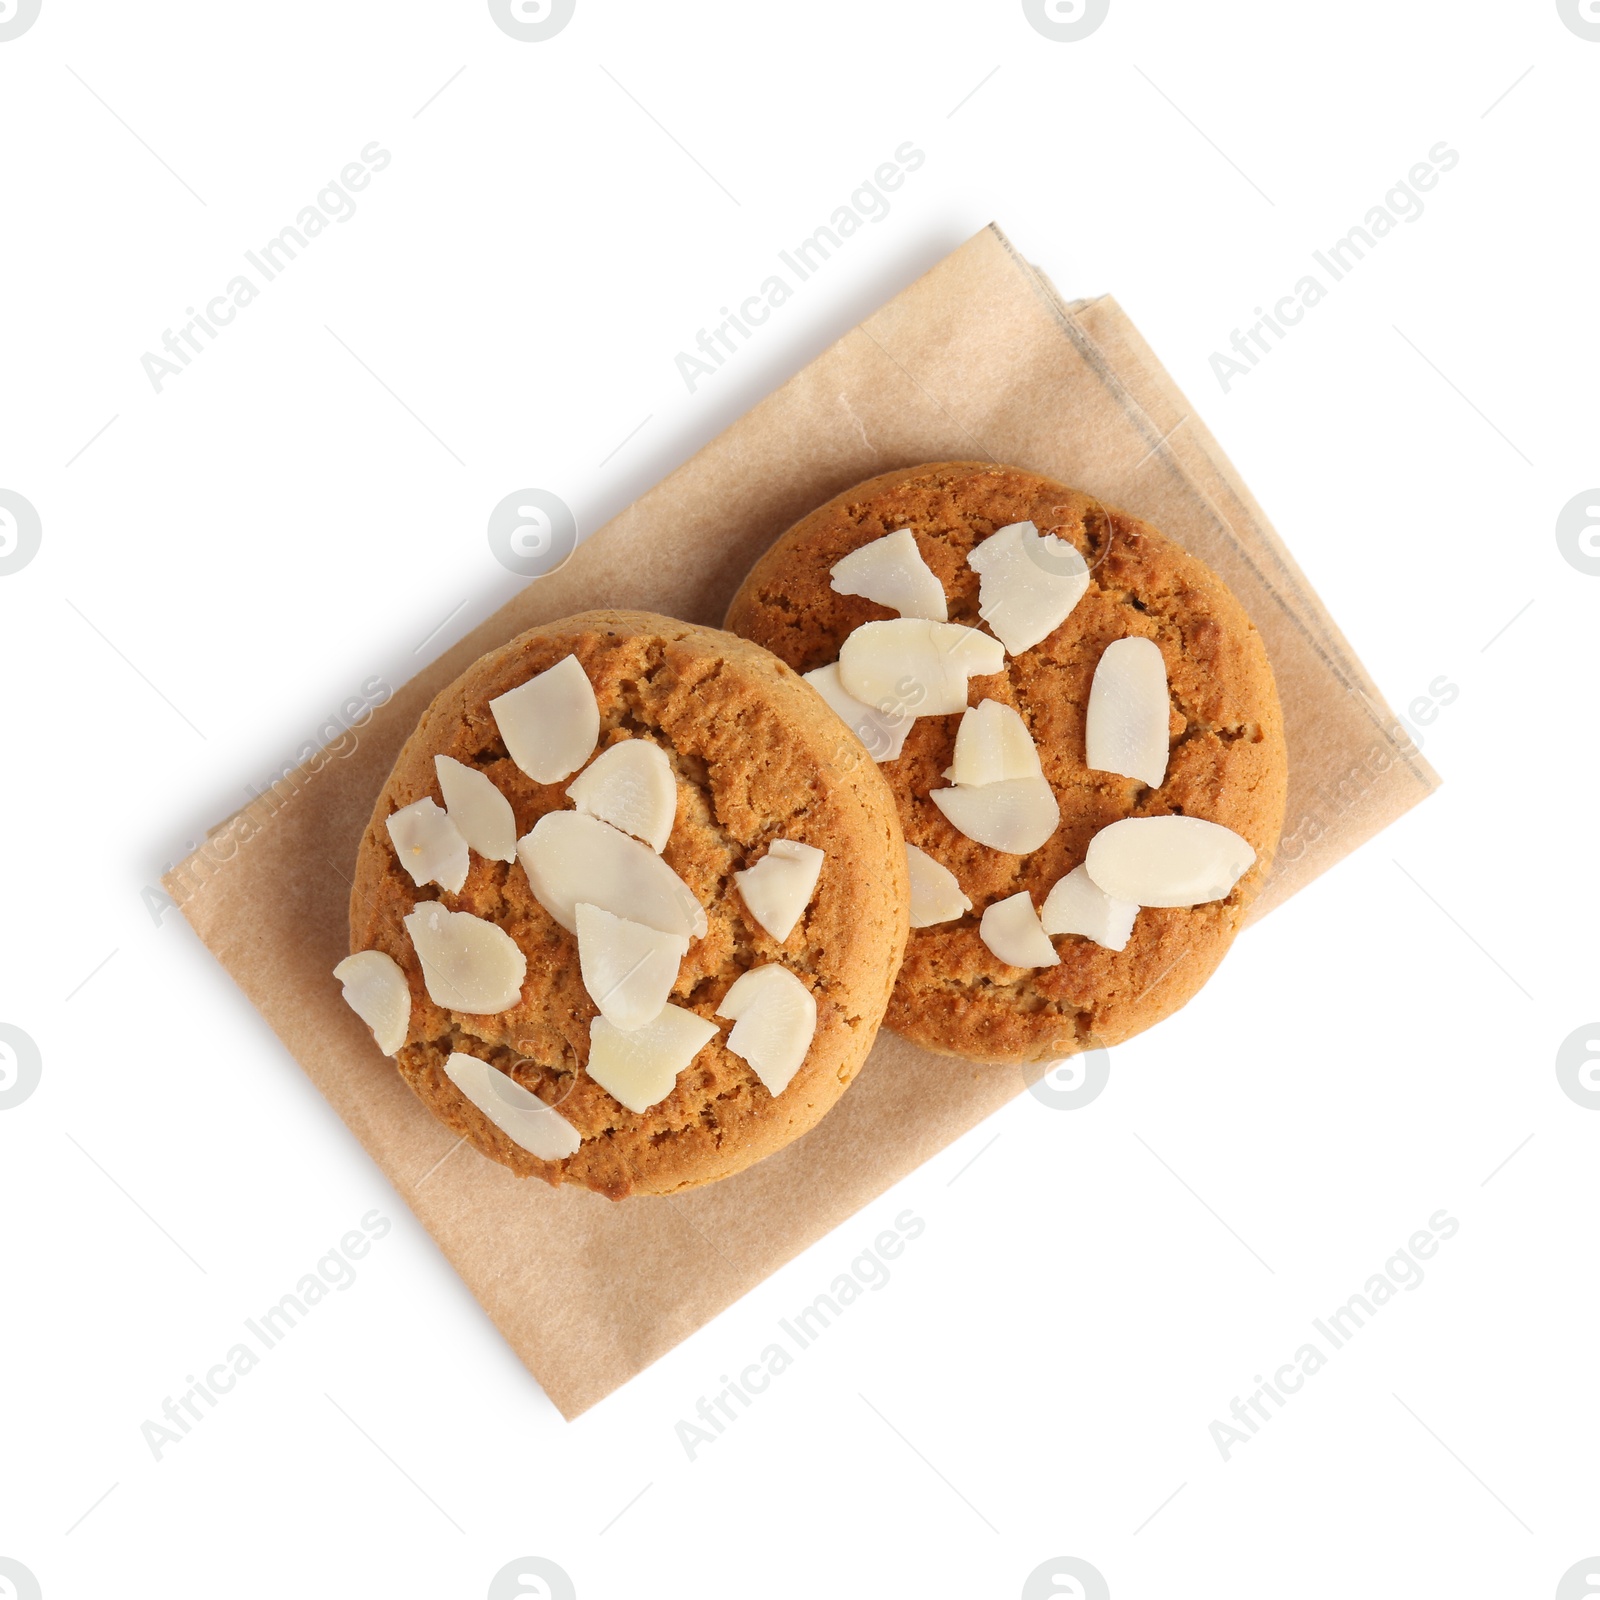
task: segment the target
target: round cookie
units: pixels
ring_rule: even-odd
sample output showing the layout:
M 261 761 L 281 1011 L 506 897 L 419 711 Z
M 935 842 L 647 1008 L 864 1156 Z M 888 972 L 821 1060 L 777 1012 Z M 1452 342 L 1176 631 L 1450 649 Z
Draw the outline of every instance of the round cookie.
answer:
M 869 1051 L 903 953 L 909 896 L 903 846 L 890 788 L 870 764 L 842 758 L 838 724 L 830 710 L 779 659 L 743 639 L 648 612 L 593 611 L 533 629 L 482 658 L 436 697 L 397 759 L 360 845 L 350 907 L 351 949 L 383 951 L 399 965 L 412 995 L 409 1025 L 395 1059 L 402 1077 L 441 1121 L 516 1174 L 583 1186 L 614 1199 L 637 1193 L 669 1194 L 736 1173 L 810 1129 L 844 1093 Z M 519 839 L 546 813 L 574 808 L 565 791 L 577 772 L 548 785 L 533 781 L 510 757 L 488 702 L 574 655 L 593 688 L 601 719 L 596 756 L 621 739 L 646 739 L 665 751 L 677 790 L 676 814 L 662 856 L 706 911 L 707 932 L 690 942 L 669 1001 L 718 1027 L 663 1100 L 641 1113 L 628 1110 L 587 1074 L 594 1005 L 580 976 L 577 941 L 537 900 L 523 865 L 472 855 L 460 893 L 416 886 L 397 858 L 386 824 L 392 812 L 424 798 L 440 799 L 434 757 L 446 755 L 488 776 L 510 802 Z M 517 1003 L 497 1015 L 460 1014 L 432 1002 L 403 917 L 434 899 L 504 929 L 528 960 Z M 729 1023 L 715 1015 L 732 982 L 749 968 L 779 962 L 805 985 L 816 1003 L 816 1030 L 800 1070 L 776 1097 L 728 1046 Z M 542 1161 L 506 1135 L 457 1089 L 444 1067 L 453 1051 L 483 1058 L 558 1111 L 582 1137 L 575 1155 Z M 750 916 L 732 876 L 784 837 L 825 851 L 816 889 L 798 923 L 781 945 Z
M 945 591 L 950 621 L 979 628 L 979 575 L 967 565 L 967 555 L 994 530 L 1025 520 L 1075 546 L 1091 567 L 1088 590 L 1059 626 L 1037 645 L 1005 660 L 1003 672 L 969 679 L 968 704 L 991 698 L 1017 709 L 1029 728 L 1062 815 L 1060 825 L 1044 845 L 1025 856 L 1002 854 L 960 834 L 928 797 L 951 763 L 960 714 L 916 718 L 898 757 L 879 766 L 893 785 L 905 838 L 954 872 L 974 908 L 957 920 L 912 930 L 885 1024 L 927 1048 L 988 1062 L 1037 1063 L 1126 1039 L 1180 1008 L 1216 969 L 1267 874 L 1283 821 L 1288 769 L 1280 708 L 1267 654 L 1252 623 L 1219 577 L 1140 520 L 1036 474 L 990 463 L 953 462 L 894 470 L 840 494 L 787 531 L 755 565 L 730 604 L 725 626 L 767 647 L 801 673 L 837 661 L 844 638 L 860 625 L 899 614 L 869 600 L 833 592 L 829 570 L 847 554 L 893 531 L 906 528 Z M 1021 969 L 996 958 L 979 936 L 979 918 L 987 906 L 1026 889 L 1037 910 L 1056 881 L 1083 861 L 1093 835 L 1119 819 L 1180 813 L 1220 823 L 1246 838 L 1257 858 L 1226 899 L 1186 909 L 1141 908 L 1125 950 L 1116 953 L 1079 935 L 1054 936 L 1057 966 Z M 1152 639 L 1161 649 L 1169 684 L 1169 763 L 1160 789 L 1085 765 L 1085 715 L 1094 671 L 1105 646 L 1128 635 Z

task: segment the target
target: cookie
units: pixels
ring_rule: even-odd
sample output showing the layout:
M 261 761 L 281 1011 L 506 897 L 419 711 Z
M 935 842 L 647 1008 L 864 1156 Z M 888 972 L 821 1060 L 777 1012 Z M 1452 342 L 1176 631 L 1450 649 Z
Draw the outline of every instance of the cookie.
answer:
M 960 832 L 930 797 L 952 765 L 961 715 L 918 715 L 906 725 L 900 754 L 878 765 L 892 785 L 905 838 L 954 874 L 972 909 L 949 920 L 912 930 L 885 1024 L 928 1049 L 986 1062 L 1036 1064 L 1126 1039 L 1177 1010 L 1198 991 L 1225 954 L 1268 870 L 1283 820 L 1288 770 L 1281 712 L 1266 649 L 1242 607 L 1214 573 L 1141 520 L 1033 473 L 988 463 L 952 462 L 894 470 L 840 494 L 787 531 L 754 566 L 729 606 L 725 626 L 771 650 L 802 674 L 835 662 L 853 629 L 901 614 L 870 599 L 835 592 L 829 573 L 842 558 L 897 530 L 910 529 L 918 554 L 944 590 L 950 621 L 980 630 L 980 576 L 967 559 L 995 531 L 1026 522 L 1074 547 L 1088 567 L 1087 587 L 1062 621 L 1032 646 L 1004 655 L 1002 669 L 968 679 L 968 704 L 993 699 L 1021 713 L 1061 819 L 1044 843 L 1020 855 L 986 847 Z M 1066 873 L 1084 863 L 1093 838 L 1122 819 L 1181 816 L 1217 823 L 1247 840 L 1255 861 L 1224 897 L 1197 905 L 1139 908 L 1125 947 L 1117 951 L 1076 932 L 1049 938 L 1059 963 L 1021 968 L 999 958 L 980 935 L 984 910 L 1025 891 L 1036 910 Z M 1086 764 L 1086 715 L 1097 666 L 1108 644 L 1129 638 L 1154 641 L 1166 670 L 1168 705 L 1165 775 L 1158 787 Z
M 398 1023 L 370 1014 L 380 1041 L 390 1021 L 399 1073 L 436 1118 L 516 1174 L 588 1188 L 610 1198 L 678 1192 L 740 1171 L 810 1129 L 842 1095 L 865 1059 L 888 1000 L 907 934 L 907 871 L 893 795 L 879 772 L 842 748 L 835 716 L 787 666 L 755 643 L 638 611 L 594 611 L 536 628 L 482 658 L 435 698 L 395 763 L 360 845 L 350 905 L 351 949 L 364 976 L 398 994 Z M 626 977 L 633 950 L 677 938 L 656 932 L 675 905 L 649 897 L 676 874 L 678 899 L 697 930 L 673 943 L 662 987 L 678 1034 L 698 1046 L 656 1103 L 632 1111 L 590 1074 L 592 1045 L 610 1026 L 592 995 L 595 951 L 562 922 L 596 914 L 556 902 L 608 897 L 618 979 Z M 803 1012 L 808 994 L 816 1021 L 797 1071 L 774 1093 L 751 1063 L 758 1051 L 730 1049 L 729 990 L 744 973 L 782 967 L 770 986 Z M 616 748 L 641 759 L 612 796 L 633 803 L 659 779 L 665 793 L 660 846 L 623 835 L 630 817 L 581 822 L 568 786 Z M 429 919 L 448 933 L 468 929 L 512 972 L 505 994 L 453 988 L 419 956 Z M 499 698 L 533 681 L 592 694 L 599 734 L 568 717 L 550 739 L 524 744 Z M 553 1157 L 543 1135 L 518 1143 L 457 1085 L 452 1065 L 535 1110 L 529 1126 L 560 1130 L 576 1149 Z M 650 893 L 624 904 L 583 852 L 597 829 Z M 490 840 L 497 801 L 471 774 L 483 774 L 508 801 L 518 858 Z M 745 898 L 767 907 L 779 879 L 777 922 L 798 916 L 782 940 L 757 920 Z M 459 890 L 415 882 L 400 853 L 412 861 Z M 576 726 L 582 748 L 564 761 L 553 754 Z M 735 878 L 773 853 L 759 887 Z M 527 854 L 530 833 L 560 845 L 545 857 Z M 429 987 L 459 1001 L 503 1009 L 478 1012 L 438 1002 Z M 460 862 L 455 823 L 478 844 Z M 577 760 L 571 772 L 526 771 Z M 562 841 L 577 831 L 580 862 Z M 611 1029 L 611 1048 L 636 1037 Z M 541 818 L 567 813 L 536 835 Z

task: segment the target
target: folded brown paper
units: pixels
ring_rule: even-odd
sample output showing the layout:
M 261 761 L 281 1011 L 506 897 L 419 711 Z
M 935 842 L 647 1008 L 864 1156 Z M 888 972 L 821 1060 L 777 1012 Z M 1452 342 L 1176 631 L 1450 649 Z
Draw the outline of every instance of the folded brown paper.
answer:
M 377 709 L 352 752 L 346 739 L 224 824 L 165 881 L 185 915 L 414 1210 L 555 1404 L 569 1418 L 581 1413 L 1025 1087 L 1015 1067 L 962 1072 L 886 1033 L 840 1105 L 809 1135 L 740 1176 L 682 1196 L 609 1202 L 590 1193 L 519 1180 L 458 1142 L 418 1104 L 343 1001 L 330 969 L 345 955 L 348 880 L 360 834 L 397 751 L 433 695 L 482 653 L 535 624 L 592 607 L 641 607 L 715 625 L 755 556 L 800 515 L 853 483 L 894 467 L 944 459 L 992 459 L 1047 474 L 1143 517 L 1219 571 L 1265 638 L 1284 704 L 1292 779 L 1285 837 L 1256 915 L 1275 906 L 1429 793 L 1437 783 L 1226 458 L 1119 308 L 1108 298 L 1066 304 L 993 227 L 980 233 L 828 350 L 584 544 L 560 571 L 537 580 Z

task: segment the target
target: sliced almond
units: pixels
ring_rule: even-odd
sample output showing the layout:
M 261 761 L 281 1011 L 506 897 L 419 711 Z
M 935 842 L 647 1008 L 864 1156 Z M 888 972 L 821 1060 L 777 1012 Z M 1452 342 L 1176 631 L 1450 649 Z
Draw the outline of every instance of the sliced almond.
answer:
M 1039 643 L 1059 626 L 1085 593 L 1090 582 L 1087 564 L 1074 546 L 1052 535 L 1041 535 L 1032 521 L 1010 524 L 993 532 L 968 554 L 968 565 L 980 574 L 980 615 L 1013 656 Z
M 815 998 L 800 979 L 781 965 L 769 964 L 746 971 L 731 985 L 718 1008 L 717 1016 L 735 1020 L 726 1044 L 730 1052 L 745 1060 L 771 1095 L 781 1095 L 803 1063 L 815 1033 L 817 1014 Z
M 585 988 L 603 1016 L 621 1031 L 633 1031 L 654 1019 L 666 1005 L 689 942 L 687 936 L 664 933 L 581 901 L 575 907 L 580 969 Z
M 333 975 L 342 985 L 342 998 L 372 1031 L 379 1048 L 384 1054 L 393 1056 L 405 1042 L 411 1013 L 411 994 L 406 978 L 397 963 L 383 951 L 367 950 L 348 956 L 333 969 Z
M 965 894 L 953 872 L 916 846 L 907 843 L 905 847 L 910 881 L 910 928 L 922 928 L 957 919 L 972 909 L 972 902 Z
M 458 893 L 465 883 L 469 866 L 468 844 L 445 811 L 430 798 L 424 798 L 398 810 L 388 817 L 386 826 L 398 858 L 418 887 L 434 881 L 451 893 Z
M 565 790 L 579 811 L 604 821 L 649 844 L 658 853 L 664 849 L 672 830 L 678 799 L 676 782 L 666 753 L 650 740 L 632 737 L 609 747 Z
M 1141 637 L 1129 637 L 1112 642 L 1102 653 L 1094 674 L 1086 712 L 1086 762 L 1089 768 L 1135 778 L 1153 788 L 1159 788 L 1165 777 L 1169 753 L 1169 706 L 1167 677 L 1162 651 L 1154 641 Z
M 436 1005 L 461 1013 L 487 1015 L 505 1011 L 517 1003 L 526 971 L 526 958 L 516 942 L 498 926 L 466 912 L 451 912 L 437 902 L 420 903 L 403 921 L 420 961 L 427 994 Z
M 1038 848 L 1052 836 L 1060 822 L 1059 805 L 1047 780 L 1041 776 L 1006 780 L 974 786 L 957 785 L 931 790 L 928 796 L 962 834 L 980 844 L 1010 854 L 1025 855 Z
M 1041 926 L 1048 935 L 1069 934 L 1081 935 L 1106 948 L 1120 952 L 1126 947 L 1140 908 L 1138 904 L 1112 898 L 1096 885 L 1082 864 L 1056 881 L 1040 911 Z
M 489 702 L 489 707 L 512 760 L 527 775 L 540 784 L 556 783 L 574 773 L 591 756 L 599 736 L 599 710 L 589 679 L 575 656 L 570 654 L 544 672 Z
M 1028 892 L 1022 891 L 989 906 L 982 915 L 979 931 L 981 940 L 998 959 L 1015 967 L 1038 968 L 1059 964 L 1059 958 L 1043 929 Z
M 842 595 L 862 597 L 900 613 L 902 617 L 925 619 L 943 623 L 947 618 L 947 604 L 942 585 L 921 555 L 911 530 L 902 529 L 868 543 L 845 556 L 831 568 L 831 589 Z
M 907 710 L 882 712 L 848 694 L 840 681 L 838 663 L 831 663 L 803 675 L 841 720 L 845 722 L 866 747 L 873 760 L 880 763 L 898 758 L 914 718 Z
M 444 755 L 436 755 L 435 761 L 436 774 L 449 819 L 470 847 L 484 858 L 508 862 L 515 860 L 516 830 L 514 814 L 509 800 L 486 774 Z
M 758 924 L 780 944 L 787 939 L 813 897 L 824 858 L 822 849 L 781 838 L 770 845 L 766 854 L 752 867 L 733 874 L 743 901 Z
M 454 1085 L 484 1116 L 519 1146 L 540 1160 L 559 1161 L 576 1153 L 582 1142 L 577 1129 L 559 1112 L 544 1104 L 536 1095 L 485 1060 L 462 1052 L 454 1052 L 447 1059 L 444 1070 Z
M 907 618 L 865 623 L 848 635 L 840 649 L 839 678 L 845 692 L 889 715 L 908 714 L 913 717 L 949 714 L 967 709 L 968 677 L 990 675 L 1004 669 L 1004 650 L 999 641 L 969 626 Z
M 1019 712 L 1001 702 L 986 699 L 965 711 L 958 729 L 952 765 L 943 775 L 954 783 L 966 785 L 981 785 L 1008 780 L 1042 776 L 1042 767 L 1034 742 Z
M 1099 831 L 1089 843 L 1085 864 L 1089 878 L 1109 896 L 1149 907 L 1186 907 L 1224 899 L 1255 860 L 1255 849 L 1237 833 L 1216 823 L 1182 815 L 1122 819 Z
M 703 937 L 708 927 L 705 911 L 684 882 L 651 848 L 599 819 L 574 811 L 547 812 L 518 843 L 518 854 L 538 902 L 568 931 L 576 932 L 576 904 L 585 902 L 666 933 Z
M 667 1005 L 653 1020 L 636 1030 L 622 1031 L 602 1015 L 591 1020 L 589 1058 L 586 1069 L 591 1078 L 629 1110 L 642 1114 L 672 1093 L 678 1075 L 717 1031 L 716 1025 L 683 1008 Z

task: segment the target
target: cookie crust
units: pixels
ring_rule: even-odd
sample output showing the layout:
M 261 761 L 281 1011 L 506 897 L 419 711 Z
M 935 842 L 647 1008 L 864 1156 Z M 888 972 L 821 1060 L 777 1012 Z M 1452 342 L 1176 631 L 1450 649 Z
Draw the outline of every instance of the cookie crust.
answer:
M 412 990 L 412 1022 L 395 1066 L 434 1116 L 516 1174 L 587 1187 L 614 1200 L 636 1193 L 671 1194 L 739 1171 L 808 1130 L 836 1102 L 863 1063 L 885 1009 L 906 938 L 908 892 L 901 836 L 890 787 L 841 742 L 839 723 L 805 683 L 766 650 L 729 634 L 638 611 L 592 611 L 532 630 L 479 660 L 434 700 L 396 761 L 359 847 L 350 911 L 351 950 L 382 949 L 398 962 Z M 576 941 L 536 901 L 522 866 L 473 856 L 460 894 L 415 885 L 396 859 L 385 825 L 390 813 L 427 795 L 439 800 L 433 757 L 444 754 L 490 775 L 512 805 L 520 838 L 548 811 L 570 808 L 567 783 L 537 784 L 510 760 L 487 703 L 570 654 L 576 655 L 594 688 L 602 719 L 598 753 L 624 737 L 652 739 L 666 752 L 678 786 L 678 812 L 663 856 L 706 908 L 710 930 L 690 945 L 670 1001 L 718 1023 L 719 1034 L 691 1061 L 668 1098 L 641 1115 L 625 1109 L 586 1075 L 590 1023 L 597 1011 L 580 980 Z M 401 918 L 432 898 L 495 923 L 514 938 L 529 961 L 520 1001 L 500 1016 L 471 1016 L 432 1003 Z M 806 1062 L 782 1095 L 774 1098 L 726 1044 L 729 1026 L 715 1009 L 740 972 L 779 960 L 815 995 L 819 1022 Z M 483 1057 L 560 1111 L 583 1135 L 580 1151 L 563 1161 L 540 1161 L 509 1139 L 455 1089 L 443 1067 L 455 1049 Z M 812 905 L 781 946 L 749 917 L 732 878 L 782 836 L 817 846 L 827 854 Z
M 1062 812 L 1061 825 L 1043 847 L 1022 858 L 987 849 L 960 835 L 928 797 L 952 759 L 959 714 L 916 719 L 898 759 L 880 766 L 893 787 L 905 838 L 954 871 L 974 906 L 961 920 L 912 931 L 885 1024 L 929 1049 L 986 1062 L 1036 1064 L 1127 1039 L 1180 1008 L 1202 986 L 1225 954 L 1269 868 L 1283 822 L 1288 770 L 1281 711 L 1266 648 L 1242 607 L 1214 572 L 1139 519 L 1034 473 L 984 462 L 947 462 L 894 470 L 850 489 L 799 521 L 755 564 L 731 603 L 724 626 L 765 646 L 801 673 L 836 660 L 843 640 L 857 625 L 897 614 L 873 602 L 832 592 L 829 569 L 845 555 L 895 529 L 910 528 L 923 558 L 945 586 L 950 620 L 978 627 L 979 578 L 966 555 L 993 530 L 1024 519 L 1076 546 L 1092 567 L 1089 590 L 1057 630 L 993 675 L 970 680 L 969 704 L 991 697 L 1017 709 L 1027 722 Z M 1120 818 L 1172 814 L 1200 816 L 1240 832 L 1255 848 L 1258 860 L 1225 900 L 1189 909 L 1141 909 L 1126 950 L 1113 953 L 1076 934 L 1054 937 L 1059 966 L 1028 970 L 999 961 L 978 938 L 979 917 L 989 904 L 1026 889 L 1038 908 L 1057 879 L 1083 861 L 1092 835 Z M 1085 717 L 1094 669 L 1105 646 L 1130 634 L 1153 639 L 1162 651 L 1169 682 L 1169 766 L 1160 790 L 1085 766 Z

